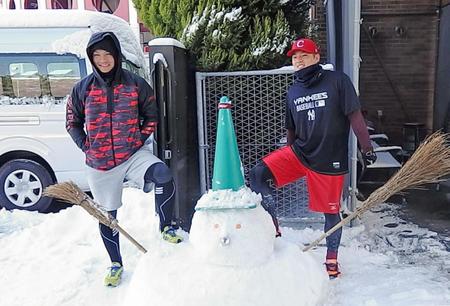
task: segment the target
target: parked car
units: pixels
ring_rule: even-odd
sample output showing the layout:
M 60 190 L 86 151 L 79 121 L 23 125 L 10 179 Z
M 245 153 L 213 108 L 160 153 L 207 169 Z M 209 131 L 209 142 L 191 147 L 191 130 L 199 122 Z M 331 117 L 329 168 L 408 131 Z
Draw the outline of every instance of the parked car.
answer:
M 52 199 L 42 196 L 43 190 L 49 185 L 57 182 L 72 181 L 87 192 L 88 186 L 84 173 L 84 155 L 75 145 L 65 129 L 65 104 L 72 88 L 75 83 L 93 70 L 84 50 L 93 32 L 113 31 L 121 42 L 124 67 L 149 79 L 143 52 L 137 37 L 125 21 L 115 16 L 103 13 L 75 10 L 6 10 L 0 12 L 0 205 L 8 209 L 21 209 L 45 212 L 52 203 Z

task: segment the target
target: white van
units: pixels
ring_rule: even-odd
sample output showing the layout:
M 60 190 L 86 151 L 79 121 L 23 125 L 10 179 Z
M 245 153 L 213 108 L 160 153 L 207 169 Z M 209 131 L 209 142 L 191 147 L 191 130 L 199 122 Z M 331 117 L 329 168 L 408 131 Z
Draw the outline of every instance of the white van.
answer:
M 52 203 L 51 199 L 41 196 L 45 187 L 56 182 L 73 181 L 84 190 L 88 190 L 88 186 L 84 173 L 84 155 L 73 142 L 65 129 L 65 103 L 74 83 L 93 71 L 85 52 L 87 42 L 93 32 L 113 31 L 121 43 L 124 67 L 148 79 L 144 56 L 138 39 L 125 21 L 115 16 L 103 13 L 77 10 L 0 10 L 0 206 L 10 209 L 20 209 L 46 211 Z

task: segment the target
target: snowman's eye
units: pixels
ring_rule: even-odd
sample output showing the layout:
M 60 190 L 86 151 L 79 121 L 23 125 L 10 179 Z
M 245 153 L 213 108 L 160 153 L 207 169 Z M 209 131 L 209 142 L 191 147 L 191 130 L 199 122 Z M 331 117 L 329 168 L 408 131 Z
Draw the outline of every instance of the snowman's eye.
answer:
M 236 230 L 237 229 L 240 229 L 241 227 L 241 223 L 240 225 L 239 223 L 235 225 Z
M 214 224 L 214 228 L 217 229 L 219 228 L 219 224 Z

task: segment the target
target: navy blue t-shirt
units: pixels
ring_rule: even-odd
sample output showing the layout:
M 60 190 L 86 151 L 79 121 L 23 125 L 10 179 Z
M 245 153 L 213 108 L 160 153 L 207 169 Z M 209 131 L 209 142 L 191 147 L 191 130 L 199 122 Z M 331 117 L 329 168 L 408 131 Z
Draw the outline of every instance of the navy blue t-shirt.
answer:
M 320 78 L 308 87 L 300 82 L 295 82 L 288 90 L 286 101 L 286 128 L 295 131 L 296 139 L 292 147 L 296 154 L 305 166 L 319 173 L 335 175 L 348 173 L 348 144 L 350 123 L 347 116 L 361 107 L 352 83 L 348 76 L 340 72 L 319 69 Z

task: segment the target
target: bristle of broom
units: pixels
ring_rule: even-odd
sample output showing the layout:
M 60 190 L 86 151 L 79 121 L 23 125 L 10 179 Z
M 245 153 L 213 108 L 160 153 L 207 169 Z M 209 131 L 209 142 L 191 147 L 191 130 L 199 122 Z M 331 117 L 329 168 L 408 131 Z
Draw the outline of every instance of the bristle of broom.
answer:
M 366 211 L 377 204 L 385 202 L 388 198 L 405 190 L 419 187 L 425 184 L 438 182 L 444 176 L 450 174 L 450 148 L 447 143 L 448 135 L 440 132 L 435 132 L 425 140 L 411 157 L 395 175 L 390 178 L 386 184 L 376 190 L 352 213 L 306 247 L 302 250 L 305 252 L 317 245 L 322 240 L 330 235 L 338 229 L 348 223 L 357 216 L 361 216 Z
M 44 191 L 43 195 L 49 197 L 56 198 L 69 203 L 79 205 L 80 203 L 86 196 L 82 190 L 78 186 L 72 182 L 64 182 L 48 186 Z
M 399 171 L 395 174 L 381 187 L 374 191 L 359 209 L 361 213 L 376 204 L 384 202 L 390 197 L 407 189 L 419 188 L 426 184 L 438 182 L 444 176 L 450 174 L 450 149 L 447 143 L 447 135 L 440 132 L 436 132 L 425 139 L 408 161 L 403 166 Z
M 82 207 L 90 214 L 100 221 L 103 224 L 109 227 L 114 228 L 117 224 L 112 216 L 108 212 L 103 209 L 97 204 L 87 195 L 73 182 L 63 182 L 46 187 L 44 191 L 43 195 L 46 196 L 62 200 L 71 204 L 78 205 Z
M 88 213 L 105 225 L 112 229 L 116 229 L 134 244 L 138 249 L 144 253 L 148 251 L 122 228 L 118 224 L 117 220 L 113 216 L 103 209 L 87 195 L 73 182 L 63 182 L 65 183 L 55 184 L 47 187 L 42 195 L 46 196 L 56 198 L 72 204 L 79 205 L 85 209 Z

